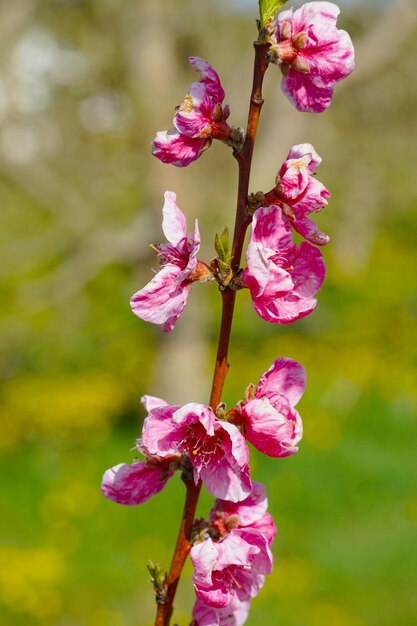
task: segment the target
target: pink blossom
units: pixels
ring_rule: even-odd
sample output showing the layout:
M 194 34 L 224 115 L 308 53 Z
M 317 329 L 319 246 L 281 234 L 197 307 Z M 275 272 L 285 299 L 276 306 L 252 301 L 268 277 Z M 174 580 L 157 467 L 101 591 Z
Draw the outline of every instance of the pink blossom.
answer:
M 276 204 L 280 205 L 296 231 L 313 244 L 324 245 L 328 243 L 329 237 L 320 231 L 315 223 L 307 217 L 311 212 L 315 212 L 326 206 L 330 194 L 323 184 L 316 179 L 313 175 L 316 169 L 322 160 L 311 144 L 301 144 L 292 147 L 285 162 L 281 167 L 276 179 L 276 187 L 265 195 L 265 201 L 267 205 Z
M 125 463 L 119 464 L 107 470 L 103 476 L 101 488 L 104 495 L 110 500 L 117 503 L 129 506 L 137 505 L 142 503 L 161 491 L 179 466 L 179 457 L 174 457 L 162 459 L 157 457 L 149 458 L 145 461 L 136 462 L 130 465 Z
M 193 546 L 190 555 L 194 567 L 193 580 L 197 598 L 207 605 L 217 608 L 227 607 L 231 602 L 244 601 L 257 595 L 264 582 L 265 575 L 272 571 L 273 558 L 266 538 L 257 530 L 249 528 L 233 529 L 222 541 L 216 543 L 210 538 Z
M 246 255 L 247 266 L 242 276 L 243 282 L 251 291 L 253 305 L 257 313 L 267 321 L 284 324 L 293 322 L 313 312 L 317 302 L 314 296 L 321 286 L 325 275 L 325 265 L 320 250 L 305 241 L 299 247 L 293 243 L 290 224 L 279 206 L 260 207 L 253 216 L 252 229 Z
M 183 311 L 187 301 L 191 285 L 196 280 L 207 280 L 210 276 L 209 268 L 197 260 L 197 255 L 200 245 L 200 235 L 196 219 L 194 231 L 187 236 L 187 224 L 185 216 L 176 204 L 176 193 L 166 191 L 165 196 L 162 229 L 169 243 L 153 246 L 160 258 L 161 268 L 152 280 L 142 289 L 132 296 L 130 304 L 134 314 L 146 321 L 160 325 L 163 331 L 170 332 Z
M 332 2 L 308 2 L 295 11 L 291 9 L 278 13 L 276 25 L 276 33 L 277 45 L 272 45 L 271 54 L 275 62 L 280 65 L 283 73 L 282 86 L 283 92 L 293 103 L 299 111 L 322 112 L 330 105 L 335 85 L 351 73 L 355 68 L 353 43 L 347 32 L 336 27 L 337 19 L 340 13 L 339 7 Z
M 242 601 L 234 600 L 226 607 L 217 609 L 207 605 L 200 600 L 197 599 L 194 606 L 193 615 L 193 620 L 190 626 L 243 626 L 247 619 L 251 603 L 250 599 Z
M 243 501 L 236 503 L 218 499 L 215 502 L 213 507 L 210 512 L 210 518 L 212 526 L 221 536 L 225 536 L 235 528 L 251 528 L 260 531 L 266 538 L 270 546 L 277 532 L 275 524 L 271 515 L 267 512 L 268 502 L 264 485 L 253 481 L 251 494 Z
M 245 499 L 252 489 L 248 463 L 248 450 L 244 437 L 235 425 L 218 420 L 210 408 L 196 403 L 190 403 L 181 407 L 165 405 L 152 407 L 144 423 L 141 444 L 148 454 L 165 457 L 177 454 L 184 454 L 190 457 L 195 484 L 201 479 L 210 493 L 217 497 L 237 501 Z
M 304 368 L 297 362 L 287 358 L 277 358 L 267 372 L 262 375 L 254 394 L 250 392 L 245 402 L 241 402 L 238 406 L 231 410 L 233 421 L 240 424 L 244 435 L 258 450 L 272 457 L 287 457 L 299 451 L 297 445 L 301 439 L 303 431 L 301 419 L 295 408 L 305 389 L 306 375 Z
M 190 57 L 189 62 L 194 69 L 200 72 L 201 77 L 199 81 L 192 84 L 188 93 L 173 119 L 174 128 L 167 131 L 158 132 L 153 143 L 153 154 L 164 163 L 171 163 L 180 167 L 186 166 L 200 157 L 203 152 L 211 145 L 213 139 L 228 141 L 232 140 L 233 131 L 226 122 L 229 112 L 227 107 L 221 107 L 225 96 L 219 77 L 213 67 L 203 59 L 196 57 Z

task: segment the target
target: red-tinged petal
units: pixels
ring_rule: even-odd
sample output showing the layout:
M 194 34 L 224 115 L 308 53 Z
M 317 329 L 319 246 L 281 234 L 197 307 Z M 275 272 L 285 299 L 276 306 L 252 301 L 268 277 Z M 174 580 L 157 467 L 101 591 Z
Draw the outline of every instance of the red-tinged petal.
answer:
M 205 541 L 194 544 L 192 548 L 191 547 L 190 557 L 193 564 L 194 570 L 193 578 L 199 581 L 199 584 L 209 586 L 212 584 L 212 577 L 211 575 L 216 563 L 220 549 L 218 544 L 213 542 L 210 538 Z
M 260 532 L 267 540 L 270 547 L 277 533 L 277 529 L 273 519 L 269 513 L 265 513 L 262 517 L 252 523 L 250 527 Z
M 193 612 L 193 621 L 191 626 L 243 626 L 247 619 L 250 607 L 250 599 L 244 600 L 235 599 L 223 609 L 216 609 L 207 605 L 197 598 Z
M 165 265 L 145 287 L 133 295 L 130 302 L 133 313 L 138 317 L 146 321 L 161 325 L 163 330 L 167 332 L 171 331 L 184 309 L 189 296 L 189 287 L 180 283 L 178 284 L 181 279 L 181 268 L 172 264 Z
M 314 221 L 306 217 L 300 217 L 295 220 L 293 224 L 296 231 L 308 241 L 316 245 L 323 246 L 327 244 L 330 240 L 329 236 L 325 233 L 319 230 L 318 226 Z
M 294 12 L 292 23 L 293 33 L 306 32 L 308 36 L 306 43 L 300 53 L 308 62 L 312 74 L 318 85 L 325 87 L 333 86 L 352 72 L 355 66 L 354 59 L 354 49 L 350 37 L 346 31 L 337 29 L 336 23 L 340 12 L 339 6 L 329 2 L 312 2 L 304 5 L 298 10 Z
M 200 72 L 201 77 L 200 80 L 205 86 L 209 95 L 217 103 L 222 103 L 225 96 L 218 74 L 210 64 L 202 58 L 191 56 L 189 59 L 190 64 L 196 71 Z
M 154 462 L 137 462 L 130 465 L 122 463 L 111 468 L 106 471 L 103 477 L 101 488 L 103 493 L 108 499 L 120 504 L 128 506 L 134 506 L 144 502 L 162 490 L 175 470 L 169 468 L 167 464 Z
M 225 538 L 229 541 L 238 538 L 250 546 L 250 559 L 252 569 L 256 574 L 267 575 L 272 572 L 273 564 L 273 556 L 269 546 L 267 538 L 259 531 L 251 527 L 233 529 L 230 534 Z M 251 593 L 252 596 L 256 595 L 257 591 L 255 593 Z M 224 544 L 226 540 L 223 541 Z
M 282 79 L 281 87 L 283 92 L 300 112 L 309 112 L 320 113 L 330 106 L 333 95 L 333 87 L 325 88 L 317 86 L 309 76 L 309 74 L 303 74 L 290 68 L 288 75 Z
M 354 50 L 350 37 L 345 31 L 337 29 L 336 22 L 340 11 L 336 4 L 328 2 L 308 2 L 296 11 L 284 11 L 278 15 L 277 34 L 280 40 L 281 26 L 286 22 L 290 23 L 292 37 L 304 32 L 306 36 L 306 41 L 299 53 L 299 62 L 308 67 L 308 73 L 302 73 L 295 70 L 296 65 L 290 67 L 288 76 L 283 78 L 282 87 L 284 92 L 300 111 L 321 112 L 329 106 L 333 93 L 332 89 L 336 83 L 345 78 L 355 69 Z
M 205 150 L 211 145 L 211 138 L 194 138 L 183 135 L 173 128 L 167 131 L 162 131 L 158 132 L 152 145 L 152 151 L 154 155 L 163 162 L 181 167 L 186 166 L 200 157 Z
M 144 421 L 141 441 L 148 453 L 162 457 L 172 456 L 179 452 L 179 443 L 177 431 L 173 427 L 172 416 L 179 407 L 166 405 L 153 408 Z
M 244 408 L 244 413 L 245 421 L 243 427 L 244 434 L 248 441 L 254 445 L 258 450 L 267 455 L 273 457 L 280 458 L 288 456 L 297 452 L 298 432 L 295 433 L 296 414 L 295 408 L 292 412 L 293 421 L 289 421 L 287 417 L 279 412 L 270 402 L 267 398 L 263 398 L 250 401 Z
M 247 267 L 243 274 L 243 282 L 250 288 L 254 308 L 262 318 L 274 323 L 290 323 L 310 313 L 316 305 L 316 301 L 312 297 L 321 286 L 325 273 L 324 263 L 320 251 L 304 241 L 299 248 L 292 242 L 291 229 L 289 219 L 278 206 L 272 205 L 267 208 L 262 207 L 255 212 L 249 246 L 250 248 L 247 258 Z M 291 280 L 284 282 L 283 270 Z M 259 257 L 263 262 L 256 262 Z
M 272 323 L 289 324 L 294 322 L 310 314 L 315 308 L 317 304 L 317 299 L 311 298 L 306 300 L 290 293 L 269 301 L 264 300 L 261 298 L 257 299 L 253 299 L 253 306 L 255 310 L 261 318 Z
M 265 249 L 271 249 L 275 250 L 288 248 L 293 242 L 291 228 L 280 207 L 273 205 L 267 207 L 261 207 L 254 213 L 252 224 L 252 231 L 250 241 L 258 243 Z
M 347 31 L 335 29 L 334 33 L 330 34 L 327 39 L 323 39 L 316 45 L 307 43 L 305 47 L 300 53 L 300 57 L 306 60 L 310 68 L 310 74 L 315 83 L 319 86 L 324 87 L 333 87 L 339 82 L 351 74 L 355 68 L 354 51 L 352 41 Z
M 321 287 L 325 277 L 326 270 L 323 257 L 321 251 L 316 247 L 307 242 L 303 241 L 297 250 L 295 246 L 291 253 L 288 253 L 287 258 L 292 267 L 291 275 L 294 285 L 294 295 L 307 299 L 311 298 L 318 292 Z
M 239 519 L 239 526 L 245 526 L 252 525 L 266 513 L 268 504 L 264 485 L 254 481 L 252 484 L 252 490 L 250 494 L 245 500 L 236 503 L 224 500 L 217 499 L 210 513 L 210 518 L 212 521 L 216 519 L 218 514 L 223 513 L 228 517 L 233 515 L 237 515 Z
M 176 202 L 176 193 L 167 190 L 164 195 L 165 202 L 162 210 L 163 216 L 162 229 L 166 238 L 173 246 L 177 246 L 183 240 L 187 238 L 187 222 L 184 214 L 178 206 Z
M 309 176 L 309 180 L 303 194 L 293 202 L 290 204 L 295 214 L 295 220 L 302 216 L 319 210 L 328 204 L 327 200 L 330 196 L 330 193 L 322 183 L 312 176 Z
M 187 244 L 188 261 L 187 265 L 184 270 L 183 275 L 183 281 L 196 269 L 198 261 L 197 256 L 200 248 L 201 240 L 198 219 L 195 219 L 195 225 L 194 232 L 190 233 L 189 232 Z
M 335 4 L 324 0 L 310 2 L 303 4 L 299 9 L 292 12 L 291 20 L 293 36 L 298 33 L 304 31 L 308 33 L 325 33 L 327 30 L 335 28 L 338 16 L 340 15 L 340 8 Z M 278 14 L 278 21 L 282 22 L 284 17 L 283 13 Z
M 173 123 L 178 132 L 189 137 L 207 137 L 211 136 L 211 129 L 213 122 L 212 115 L 217 103 L 211 98 L 206 86 L 203 83 L 199 82 L 191 85 L 189 93 L 177 112 L 174 117 Z
M 290 291 L 293 287 L 293 283 L 290 274 L 285 270 L 276 266 L 274 262 L 267 257 L 268 252 L 257 242 L 251 241 L 248 246 L 246 254 L 247 267 L 244 271 L 242 277 L 244 283 L 250 290 L 253 297 L 260 297 L 267 291 L 281 292 Z
M 215 568 L 217 570 L 222 570 L 231 565 L 246 567 L 254 551 L 253 550 L 252 542 L 249 542 L 242 538 L 241 534 L 233 531 L 218 545 L 219 547 L 218 554 L 216 559 Z
M 188 427 L 196 423 L 201 423 L 207 436 L 214 436 L 215 431 L 215 427 L 217 420 L 212 410 L 207 406 L 197 403 L 187 403 L 187 404 L 178 408 L 172 415 L 172 420 L 174 424 L 183 427 Z
M 256 398 L 259 399 L 265 397 L 269 398 L 273 402 L 273 398 L 279 395 L 285 396 L 291 406 L 295 406 L 303 395 L 306 385 L 306 372 L 303 366 L 294 360 L 287 358 L 279 358 L 274 361 L 269 369 L 261 377 L 256 390 Z
M 148 395 L 144 395 L 141 399 L 141 403 L 144 405 L 145 409 L 149 412 L 153 409 L 161 407 L 168 406 L 167 402 L 160 398 Z
M 258 568 L 263 569 L 263 558 L 268 548 L 266 539 L 262 538 L 256 530 L 245 534 L 249 536 L 243 539 L 237 531 L 233 531 L 219 543 L 215 544 L 209 539 L 191 548 L 191 557 L 194 567 L 193 581 L 197 597 L 205 603 L 216 608 L 222 608 L 239 598 L 246 599 L 256 594 L 257 575 L 261 573 Z M 214 553 L 213 547 L 218 551 L 216 557 L 213 561 Z
M 233 465 L 238 468 L 243 468 L 249 463 L 249 453 L 244 438 L 237 427 L 227 422 L 220 422 L 220 429 L 227 432 L 231 445 L 229 461 Z
M 309 176 L 308 166 L 310 162 L 310 157 L 308 154 L 297 158 L 287 159 L 281 168 L 280 173 L 280 184 L 283 194 L 287 199 L 292 200 L 296 198 L 305 191 L 309 181 Z
M 292 147 L 287 157 L 287 160 L 294 159 L 299 159 L 307 155 L 309 156 L 309 162 L 307 168 L 309 173 L 313 174 L 314 172 L 321 163 L 322 159 L 315 150 L 312 144 L 306 143 L 302 144 L 299 144 Z
M 215 463 L 208 464 L 207 467 L 204 467 L 198 472 L 207 490 L 216 497 L 235 502 L 246 499 L 251 490 L 250 470 L 248 465 L 241 468 L 235 466 L 225 457 Z
M 320 231 L 315 223 L 309 220 L 306 216 L 312 212 L 316 212 L 327 205 L 330 194 L 326 187 L 312 175 L 322 160 L 311 144 L 301 144 L 293 147 L 280 170 L 280 191 L 283 201 L 290 206 L 292 213 L 290 222 L 294 229 L 314 245 L 325 245 L 329 240 L 328 236 Z M 293 186 L 294 172 L 291 179 L 291 171 L 300 167 L 304 163 L 304 174 L 297 182 Z
M 267 538 L 258 531 L 251 528 L 234 529 L 219 542 L 215 543 L 210 539 L 195 545 L 191 550 L 191 557 L 194 567 L 193 581 L 198 599 L 206 604 L 218 609 L 231 605 L 236 606 L 236 601 L 246 601 L 257 594 L 264 581 L 264 575 L 272 570 L 273 557 L 269 547 Z

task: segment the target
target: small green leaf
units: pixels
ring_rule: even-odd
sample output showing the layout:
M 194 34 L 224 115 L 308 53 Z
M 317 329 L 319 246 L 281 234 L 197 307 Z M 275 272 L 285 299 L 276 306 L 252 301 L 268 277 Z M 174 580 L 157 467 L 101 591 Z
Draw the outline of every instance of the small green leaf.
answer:
M 231 253 L 229 237 L 229 231 L 227 226 L 220 235 L 218 234 L 215 235 L 215 249 L 221 262 L 226 265 L 230 265 L 231 259 Z
M 153 586 L 156 591 L 162 591 L 166 578 L 166 574 L 163 574 L 160 565 L 158 564 L 155 565 L 150 559 L 147 563 L 147 568 L 149 572 Z
M 288 0 L 259 0 L 260 20 L 262 29 L 266 25 L 268 21 L 272 19 L 273 17 L 281 8 L 286 2 Z

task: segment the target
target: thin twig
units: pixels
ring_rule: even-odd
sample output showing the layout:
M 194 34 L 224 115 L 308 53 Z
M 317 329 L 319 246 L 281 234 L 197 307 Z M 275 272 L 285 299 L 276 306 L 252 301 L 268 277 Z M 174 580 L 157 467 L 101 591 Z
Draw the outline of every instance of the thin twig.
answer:
M 269 44 L 255 42 L 255 57 L 253 82 L 245 143 L 241 153 L 235 154 L 239 167 L 238 195 L 232 252 L 232 266 L 239 266 L 241 258 L 246 231 L 250 221 L 247 211 L 247 199 L 253 152 L 260 112 L 263 104 L 262 93 L 263 79 L 267 68 L 266 55 Z M 201 480 L 196 486 L 191 478 L 186 484 L 186 499 L 177 542 L 167 581 L 167 593 L 163 603 L 158 604 L 155 626 L 169 626 L 176 590 L 185 561 L 191 548 L 190 541 L 191 531 L 201 487 Z M 233 317 L 236 292 L 231 289 L 227 288 L 222 291 L 222 315 L 210 402 L 211 409 L 215 410 L 220 401 L 228 368 L 227 358 Z

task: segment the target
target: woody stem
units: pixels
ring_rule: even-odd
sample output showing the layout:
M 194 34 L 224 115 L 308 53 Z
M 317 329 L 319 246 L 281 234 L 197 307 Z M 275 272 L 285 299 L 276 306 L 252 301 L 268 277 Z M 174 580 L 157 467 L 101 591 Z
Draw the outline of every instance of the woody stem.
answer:
M 268 65 L 266 58 L 270 44 L 254 42 L 255 54 L 253 81 L 250 103 L 246 136 L 244 146 L 241 152 L 234 155 L 238 163 L 239 173 L 236 215 L 232 248 L 232 267 L 237 268 L 240 264 L 246 232 L 251 220 L 247 210 L 247 201 L 252 160 L 254 146 L 261 108 L 263 104 L 262 87 L 264 76 Z M 191 548 L 190 542 L 192 527 L 201 488 L 201 480 L 196 486 L 192 479 L 186 482 L 186 498 L 177 541 L 167 581 L 167 590 L 164 600 L 158 603 L 155 626 L 169 626 L 173 608 L 173 603 L 177 587 L 185 561 Z M 220 402 L 228 368 L 228 353 L 236 295 L 235 291 L 227 287 L 222 292 L 222 314 L 217 353 L 210 398 L 210 406 L 214 411 Z

